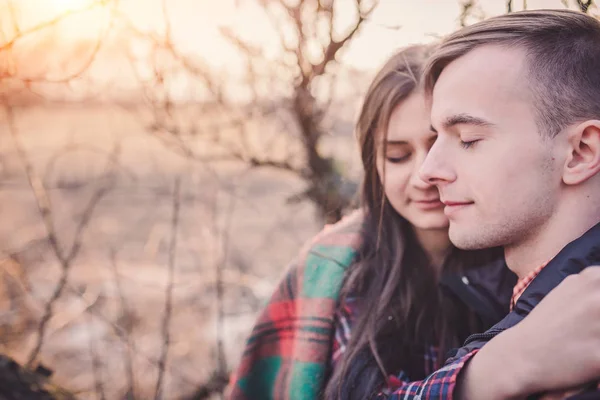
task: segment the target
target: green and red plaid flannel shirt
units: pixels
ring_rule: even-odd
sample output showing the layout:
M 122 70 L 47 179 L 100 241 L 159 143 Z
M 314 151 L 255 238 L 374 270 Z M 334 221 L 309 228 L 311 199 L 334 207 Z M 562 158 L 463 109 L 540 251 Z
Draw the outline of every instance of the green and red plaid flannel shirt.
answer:
M 325 385 L 326 375 L 331 363 L 335 316 L 345 272 L 354 259 L 361 244 L 363 219 L 361 212 L 356 212 L 336 224 L 326 228 L 306 246 L 280 283 L 266 306 L 260 315 L 246 344 L 239 367 L 232 378 L 231 399 L 317 399 Z

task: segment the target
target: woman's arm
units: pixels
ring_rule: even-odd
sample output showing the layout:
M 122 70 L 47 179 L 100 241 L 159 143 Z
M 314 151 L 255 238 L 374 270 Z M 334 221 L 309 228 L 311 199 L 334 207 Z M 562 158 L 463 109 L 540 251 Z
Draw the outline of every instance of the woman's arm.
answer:
M 334 330 L 334 318 L 346 269 L 352 262 L 361 241 L 360 228 L 362 219 L 361 214 L 355 213 L 335 225 L 325 229 L 305 245 L 297 259 L 290 267 L 261 313 L 246 344 L 240 364 L 233 377 L 231 399 L 273 399 L 296 398 L 317 399 L 325 384 L 326 373 L 330 363 Z

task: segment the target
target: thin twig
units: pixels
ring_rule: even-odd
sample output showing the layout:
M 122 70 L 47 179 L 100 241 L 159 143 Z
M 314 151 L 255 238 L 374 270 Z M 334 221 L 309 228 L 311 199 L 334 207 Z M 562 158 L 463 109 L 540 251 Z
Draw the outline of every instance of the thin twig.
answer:
M 165 33 L 164 37 L 166 42 L 171 42 L 171 26 L 170 17 L 168 11 L 167 0 L 162 0 L 162 11 L 165 28 Z
M 593 0 L 577 0 L 577 4 L 579 8 L 583 13 L 587 13 L 591 5 L 592 7 L 593 3 Z
M 177 237 L 179 222 L 181 196 L 180 194 L 181 178 L 177 177 L 175 181 L 173 195 L 173 209 L 171 225 L 171 238 L 169 248 L 168 271 L 168 277 L 165 298 L 165 310 L 162 325 L 162 335 L 163 339 L 161 355 L 158 364 L 159 372 L 156 385 L 155 396 L 157 400 L 162 398 L 163 384 L 164 376 L 168 360 L 168 354 L 170 346 L 170 328 L 172 311 L 173 293 L 173 288 L 175 273 L 176 252 L 177 244 Z
M 89 11 L 97 6 L 101 6 L 105 3 L 103 0 L 98 0 L 84 7 L 76 9 L 70 9 L 51 19 L 43 22 L 30 28 L 23 30 L 19 30 L 14 37 L 1 45 L 0 46 L 0 52 L 4 51 L 14 46 L 16 42 L 26 36 L 56 25 L 67 18 L 73 15 Z
M 20 140 L 16 125 L 13 107 L 6 106 L 5 111 L 7 118 L 7 124 L 19 156 L 23 165 L 45 227 L 48 235 L 48 240 L 55 255 L 61 266 L 61 276 L 44 308 L 44 313 L 39 323 L 36 342 L 28 357 L 26 366 L 31 367 L 35 361 L 42 347 L 48 323 L 52 317 L 55 303 L 61 296 L 68 281 L 69 273 L 73 262 L 80 251 L 83 234 L 89 223 L 97 205 L 111 188 L 110 184 L 102 186 L 95 192 L 86 207 L 76 229 L 74 239 L 69 251 L 65 252 L 60 245 L 53 218 L 51 204 L 45 187 L 39 176 L 35 171 Z
M 94 316 L 100 320 L 114 332 L 116 338 L 120 340 L 122 343 L 130 348 L 132 353 L 134 353 L 142 358 L 150 365 L 155 365 L 159 362 L 155 357 L 147 354 L 136 346 L 135 342 L 128 343 L 125 339 L 127 336 L 126 330 L 122 327 L 116 324 L 109 318 L 104 315 L 95 308 L 88 308 L 84 311 Z M 179 379 L 188 385 L 192 385 L 197 384 L 195 380 L 187 376 L 186 371 L 180 368 L 176 365 L 171 365 L 170 369 L 179 373 Z M 66 289 L 72 294 L 82 298 L 82 294 L 75 288 L 67 284 Z
M 16 10 L 12 1 L 8 0 L 7 0 L 9 11 L 12 19 L 13 27 L 15 31 L 16 36 L 22 35 L 21 34 L 21 30 L 18 21 Z
M 343 48 L 345 44 L 351 40 L 359 30 L 367 17 L 372 13 L 378 3 L 374 1 L 373 5 L 366 10 L 361 10 L 362 0 L 356 0 L 356 7 L 358 14 L 358 19 L 347 34 L 341 40 L 336 40 L 330 35 L 329 43 L 324 50 L 323 59 L 319 64 L 313 65 L 312 72 L 313 77 L 319 76 L 324 74 L 327 65 L 334 60 L 339 50 Z
M 97 154 L 105 156 L 110 156 L 109 160 L 114 163 L 115 168 L 117 167 L 124 174 L 131 179 L 135 180 L 136 178 L 134 172 L 117 159 L 111 156 L 109 152 L 94 146 L 82 143 L 70 143 L 63 147 L 59 152 L 55 152 L 48 160 L 44 169 L 44 174 L 43 181 L 46 182 L 53 176 L 56 163 L 62 158 L 72 153 L 81 152 L 88 152 L 93 154 Z
M 475 0 L 465 0 L 461 5 L 461 13 L 459 16 L 459 21 L 460 27 L 464 28 L 465 27 L 467 26 L 467 20 L 470 15 L 475 4 Z
M 220 101 L 223 95 L 221 87 L 217 85 L 212 76 L 208 67 L 197 60 L 192 61 L 191 59 L 180 52 L 176 47 L 170 37 L 159 38 L 155 34 L 142 31 L 135 26 L 130 17 L 123 13 L 117 11 L 117 16 L 130 31 L 138 38 L 149 40 L 153 46 L 155 50 L 163 49 L 170 53 L 173 58 L 180 63 L 186 71 L 194 76 L 199 78 L 203 81 L 207 88 L 214 97 Z M 170 24 L 167 16 L 165 20 L 165 30 L 170 31 Z M 162 4 L 166 5 L 166 2 Z
M 87 71 L 96 59 L 106 38 L 114 26 L 116 19 L 118 3 L 118 0 L 114 0 L 113 8 L 110 14 L 109 22 L 104 31 L 100 33 L 88 58 L 77 70 L 65 76 L 58 78 L 53 78 L 51 79 L 46 77 L 36 78 L 21 78 L 22 82 L 27 85 L 38 82 L 51 83 L 66 83 L 82 76 L 83 73 Z M 100 4 L 105 4 L 101 2 Z
M 67 283 L 72 263 L 81 248 L 81 243 L 83 232 L 87 227 L 94 210 L 99 202 L 109 192 L 110 186 L 106 185 L 97 190 L 89 203 L 87 208 L 78 226 L 75 240 L 67 257 L 59 259 L 62 271 L 59 281 L 46 305 L 44 313 L 39 323 L 36 344 L 28 357 L 27 366 L 31 366 L 36 359 L 42 347 L 47 325 L 51 318 L 54 312 L 54 306 L 56 302 L 61 296 Z
M 225 333 L 224 324 L 225 313 L 224 308 L 224 293 L 223 272 L 227 265 L 229 253 L 231 226 L 236 204 L 236 196 L 230 196 L 229 203 L 226 211 L 224 224 L 221 233 L 221 239 L 222 247 L 221 260 L 216 265 L 216 295 L 217 315 L 216 326 L 217 348 L 217 361 L 218 373 L 222 374 L 226 374 L 227 370 L 227 365 L 223 338 Z
M 101 366 L 95 346 L 95 342 L 94 333 L 92 329 L 93 319 L 90 314 L 88 316 L 88 322 L 89 344 L 89 349 L 91 357 L 92 371 L 94 379 L 95 392 L 99 400 L 106 400 L 106 397 L 102 380 L 101 371 Z
M 134 346 L 133 339 L 129 329 L 124 329 L 122 338 L 127 344 L 126 352 L 124 361 L 127 375 L 128 385 L 128 395 L 135 400 L 135 375 L 134 371 L 132 349 Z M 110 256 L 112 271 L 120 303 L 121 310 L 121 314 L 126 316 L 130 315 L 130 308 L 122 288 L 115 251 L 111 251 Z
M 54 252 L 59 260 L 65 259 L 62 249 L 58 241 L 54 224 L 52 217 L 51 204 L 49 198 L 41 180 L 35 172 L 26 152 L 19 138 L 15 120 L 14 109 L 10 106 L 5 106 L 5 113 L 7 117 L 7 125 L 13 139 L 19 157 L 24 167 L 28 180 L 29 184 L 32 189 L 34 195 L 43 221 L 48 234 L 48 240 Z

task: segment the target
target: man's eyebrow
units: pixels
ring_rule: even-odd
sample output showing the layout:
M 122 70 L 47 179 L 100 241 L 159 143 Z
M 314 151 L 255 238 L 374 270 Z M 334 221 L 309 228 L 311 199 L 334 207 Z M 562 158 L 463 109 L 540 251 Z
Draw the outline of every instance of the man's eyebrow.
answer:
M 457 125 L 469 125 L 483 127 L 491 127 L 495 125 L 495 124 L 482 118 L 462 113 L 464 114 L 458 114 L 447 117 L 442 124 L 444 129 L 449 129 Z M 431 124 L 431 130 L 437 133 L 437 130 Z

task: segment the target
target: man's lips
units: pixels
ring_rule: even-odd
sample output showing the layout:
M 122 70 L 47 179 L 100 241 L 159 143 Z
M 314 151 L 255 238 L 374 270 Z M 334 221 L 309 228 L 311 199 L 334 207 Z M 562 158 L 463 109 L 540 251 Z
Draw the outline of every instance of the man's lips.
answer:
M 442 203 L 446 206 L 459 206 L 473 204 L 473 202 L 471 201 L 455 201 L 443 200 Z
M 459 211 L 473 204 L 475 202 L 469 201 L 458 201 L 442 200 L 443 204 L 445 205 L 444 209 L 444 213 L 449 217 L 454 213 Z

